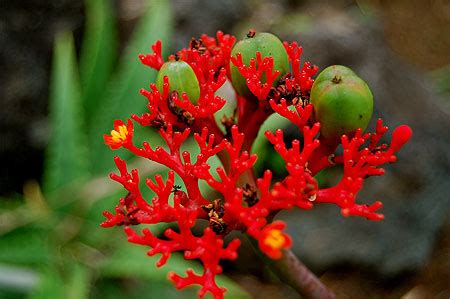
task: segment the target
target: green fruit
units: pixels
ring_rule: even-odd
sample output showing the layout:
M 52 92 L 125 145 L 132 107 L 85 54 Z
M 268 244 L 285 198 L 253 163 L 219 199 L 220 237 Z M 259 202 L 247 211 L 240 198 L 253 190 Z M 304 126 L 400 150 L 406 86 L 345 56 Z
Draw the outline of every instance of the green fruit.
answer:
M 180 60 L 181 61 L 170 61 L 163 64 L 157 76 L 156 81 L 156 85 L 159 91 L 163 92 L 164 77 L 167 76 L 169 80 L 170 90 L 171 92 L 175 91 L 179 93 L 179 97 L 181 97 L 183 93 L 186 93 L 193 104 L 197 104 L 198 100 L 200 96 L 200 90 L 199 83 L 194 71 L 189 64 L 185 62 Z
M 314 106 L 314 114 L 315 120 L 321 122 L 321 135 L 327 139 L 339 139 L 342 134 L 353 134 L 357 128 L 365 130 L 371 118 L 373 110 L 373 96 L 367 84 L 350 69 L 344 66 L 336 65 L 325 68 L 319 75 L 312 86 L 310 98 L 311 102 Z
M 274 60 L 274 70 L 279 70 L 280 74 L 275 81 L 274 84 L 276 84 L 281 76 L 289 72 L 289 65 L 288 56 L 282 42 L 273 34 L 261 32 L 250 36 L 250 34 L 244 39 L 237 43 L 232 50 L 231 55 L 235 57 L 237 53 L 241 53 L 243 62 L 246 66 L 250 65 L 250 61 L 252 58 L 256 58 L 256 52 L 260 52 L 262 57 L 272 56 Z M 246 80 L 244 78 L 239 72 L 238 68 L 231 62 L 230 63 L 231 75 L 232 83 L 238 94 L 245 96 L 250 96 L 251 93 L 246 84 Z

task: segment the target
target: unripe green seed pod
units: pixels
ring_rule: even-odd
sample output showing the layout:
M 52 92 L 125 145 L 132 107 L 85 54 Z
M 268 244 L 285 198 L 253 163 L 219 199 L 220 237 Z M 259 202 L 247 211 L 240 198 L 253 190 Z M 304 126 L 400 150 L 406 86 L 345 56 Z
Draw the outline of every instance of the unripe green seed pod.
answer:
M 281 40 L 273 34 L 261 32 L 262 33 L 250 34 L 247 37 L 236 44 L 232 50 L 231 55 L 235 57 L 237 53 L 241 53 L 243 63 L 248 66 L 252 58 L 256 58 L 256 52 L 260 52 L 262 57 L 273 57 L 274 61 L 274 70 L 279 70 L 280 74 L 277 78 L 274 83 L 277 83 L 279 78 L 283 75 L 289 72 L 289 65 L 288 56 Z M 239 72 L 238 68 L 231 62 L 230 64 L 232 84 L 238 94 L 245 96 L 252 95 L 246 84 L 246 80 L 244 78 Z
M 321 122 L 321 135 L 327 139 L 338 139 L 343 134 L 353 134 L 358 127 L 365 131 L 371 118 L 373 110 L 373 96 L 367 84 L 350 69 L 344 66 L 336 65 L 328 67 L 321 72 L 315 81 L 311 90 L 310 100 L 314 107 L 314 114 L 315 120 Z
M 185 62 L 180 60 L 181 61 L 171 61 L 164 63 L 158 73 L 156 80 L 156 85 L 159 91 L 163 92 L 164 77 L 167 76 L 169 80 L 170 92 L 177 91 L 180 98 L 184 92 L 188 95 L 189 99 L 193 104 L 197 104 L 198 100 L 200 96 L 200 90 L 199 83 L 194 71 L 189 64 Z

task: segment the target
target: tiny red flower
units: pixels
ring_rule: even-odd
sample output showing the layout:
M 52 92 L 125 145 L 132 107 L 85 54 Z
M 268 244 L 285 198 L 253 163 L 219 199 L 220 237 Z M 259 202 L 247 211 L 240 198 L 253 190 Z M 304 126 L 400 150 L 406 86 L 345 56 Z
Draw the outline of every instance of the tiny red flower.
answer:
M 114 130 L 111 130 L 110 135 L 104 134 L 103 138 L 105 142 L 110 148 L 114 150 L 126 145 L 130 143 L 132 139 L 133 135 L 133 131 L 134 129 L 132 121 L 129 118 L 126 126 L 123 121 L 119 120 L 114 121 Z
M 283 232 L 286 225 L 283 221 L 276 221 L 266 226 L 262 231 L 262 235 L 259 239 L 259 246 L 261 250 L 268 256 L 273 259 L 278 259 L 282 257 L 282 249 L 289 249 L 292 245 L 292 241 L 290 236 Z

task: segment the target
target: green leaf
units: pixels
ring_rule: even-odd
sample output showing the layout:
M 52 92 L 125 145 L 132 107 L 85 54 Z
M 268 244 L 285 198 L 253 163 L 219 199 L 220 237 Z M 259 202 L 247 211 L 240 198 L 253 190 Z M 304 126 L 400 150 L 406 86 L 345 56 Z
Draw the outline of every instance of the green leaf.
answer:
M 48 238 L 48 232 L 44 230 L 28 227 L 16 229 L 16 230 L 5 235 L 2 235 L 0 239 L 0 263 L 8 263 L 18 265 L 37 265 L 49 262 L 50 258 L 50 251 L 47 236 Z
M 178 273 L 182 273 L 188 268 L 192 268 L 199 273 L 200 269 L 198 264 L 187 262 L 179 254 L 173 254 L 164 267 L 157 268 L 155 263 L 159 260 L 159 256 L 150 257 L 146 255 L 146 250 L 142 247 L 126 243 L 122 243 L 124 244 L 102 265 L 99 268 L 100 273 L 106 277 L 136 277 L 148 279 L 155 281 L 165 281 L 169 272 L 174 271 Z
M 21 299 L 26 298 L 24 294 L 21 293 L 23 292 L 7 290 L 0 289 L 0 298 L 5 299 Z
M 64 298 L 71 299 L 85 299 L 89 298 L 89 294 L 91 274 L 89 270 L 85 266 L 78 264 L 74 264 L 72 267 L 71 272 L 65 287 L 65 294 Z
M 112 79 L 94 114 L 95 122 L 90 125 L 89 130 L 89 139 L 91 150 L 91 160 L 93 164 L 94 173 L 103 173 L 113 168 L 113 156 L 118 154 L 126 158 L 126 153 L 120 150 L 113 152 L 105 145 L 103 140 L 102 135 L 109 132 L 113 127 L 113 122 L 116 118 L 124 120 L 134 113 L 138 114 L 144 111 L 146 106 L 147 100 L 138 92 L 142 88 L 148 88 L 149 84 L 156 78 L 156 71 L 148 67 L 141 64 L 137 56 L 141 53 L 150 53 L 150 47 L 157 39 L 162 40 L 163 44 L 167 45 L 172 27 L 172 17 L 169 4 L 169 1 L 151 1 L 147 8 L 146 13 L 142 16 L 129 44 L 124 52 L 123 56 L 119 64 L 118 71 Z M 148 131 L 148 140 L 157 134 L 153 131 Z
M 48 299 L 58 299 L 62 298 L 73 299 L 85 299 L 89 298 L 91 274 L 89 269 L 82 265 L 72 262 L 64 263 L 64 267 L 58 270 L 58 267 L 52 266 L 44 268 L 41 273 L 38 285 L 28 296 L 29 299 L 39 299 L 43 298 Z
M 50 299 L 57 299 L 64 298 L 65 289 L 64 282 L 60 274 L 55 270 L 47 269 L 41 273 L 39 283 L 36 289 L 29 294 L 28 299 L 43 299 L 41 298 Z
M 115 16 L 112 7 L 112 1 L 108 0 L 85 0 L 86 14 L 86 24 L 80 59 L 80 77 L 83 90 L 83 103 L 85 110 L 85 116 L 87 121 L 87 125 L 91 124 L 93 113 L 96 112 L 99 100 L 103 93 L 107 82 L 112 72 L 116 58 L 117 46 Z
M 225 298 L 242 299 L 249 299 L 251 298 L 250 294 L 245 291 L 239 284 L 225 276 L 226 275 L 219 275 L 216 280 L 217 284 L 226 288 L 228 290 L 225 294 Z
M 179 292 L 169 281 L 151 281 L 143 279 L 129 278 L 117 278 L 115 279 L 101 279 L 96 282 L 93 292 L 92 298 L 124 299 L 122 298 L 133 299 L 158 299 L 162 298 L 179 299 L 188 299 L 197 298 L 196 293 L 194 288 L 190 288 Z M 211 297 L 206 296 L 205 299 Z
M 99 272 L 105 277 L 113 278 L 134 277 L 151 280 L 153 282 L 160 282 L 167 281 L 167 276 L 169 272 L 176 272 L 182 276 L 189 267 L 197 273 L 202 273 L 202 269 L 201 265 L 195 262 L 186 260 L 179 254 L 172 254 L 167 264 L 160 268 L 156 268 L 156 263 L 160 257 L 159 255 L 150 257 L 145 254 L 144 248 L 129 244 L 126 244 L 120 249 L 100 267 Z M 226 298 L 248 299 L 250 297 L 239 285 L 223 275 L 220 275 L 216 277 L 218 285 L 223 286 L 227 288 Z
M 78 179 L 85 177 L 88 173 L 88 166 L 86 140 L 85 132 L 83 130 L 83 115 L 81 107 L 79 78 L 75 56 L 74 44 L 72 34 L 68 32 L 56 34 L 50 92 L 49 115 L 52 133 L 46 154 L 44 178 L 44 190 L 48 192 L 64 186 Z

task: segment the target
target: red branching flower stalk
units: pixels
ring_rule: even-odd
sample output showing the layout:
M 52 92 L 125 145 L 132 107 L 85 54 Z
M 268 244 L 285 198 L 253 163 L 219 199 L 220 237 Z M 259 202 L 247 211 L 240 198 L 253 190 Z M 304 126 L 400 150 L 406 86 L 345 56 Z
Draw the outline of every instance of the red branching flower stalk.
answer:
M 162 56 L 162 44 L 159 40 L 151 47 L 154 53 L 152 54 L 143 55 L 143 54 L 139 55 L 140 60 L 143 64 L 155 69 L 158 70 L 160 69 L 164 62 L 164 60 Z
M 344 216 L 358 216 L 373 220 L 383 220 L 383 215 L 377 212 L 383 205 L 378 201 L 370 205 L 357 204 L 356 197 L 367 177 L 383 175 L 383 164 L 395 162 L 395 154 L 409 139 L 412 133 L 409 127 L 401 126 L 394 130 L 390 145 L 379 142 L 388 130 L 379 119 L 374 133 L 363 133 L 360 129 L 352 136 L 342 136 L 343 155 L 334 156 L 337 145 L 324 144 L 320 138 L 320 123 L 312 121 L 313 106 L 309 102 L 309 94 L 317 68 L 309 63 L 300 64 L 301 47 L 294 43 L 283 43 L 291 64 L 292 73 L 284 74 L 278 83 L 274 84 L 280 71 L 274 69 L 273 57 L 262 57 L 259 52 L 249 65 L 244 65 L 240 55 L 231 58 L 231 50 L 236 38 L 218 31 L 216 38 L 204 35 L 191 41 L 189 47 L 178 52 L 176 58 L 187 62 L 194 71 L 200 85 L 200 97 L 196 105 L 192 103 L 186 93 L 180 95 L 170 92 L 170 78 L 164 77 L 163 90 L 158 90 L 155 84 L 150 84 L 150 89 L 140 91 L 148 100 L 148 112 L 141 115 L 132 115 L 127 124 L 117 119 L 110 135 L 104 135 L 105 142 L 111 149 L 124 148 L 136 155 L 164 165 L 170 170 L 165 181 L 161 175 L 145 180 L 146 185 L 156 194 L 152 200 L 145 199 L 141 193 L 140 178 L 137 170 L 128 170 L 126 162 L 118 157 L 114 158 L 119 173 L 112 173 L 110 178 L 126 188 L 127 195 L 120 199 L 113 213 L 105 211 L 102 227 L 123 226 L 129 242 L 150 247 L 148 255 L 162 254 L 157 267 L 163 266 L 174 252 L 181 252 L 185 258 L 199 260 L 205 269 L 199 275 L 188 269 L 185 277 L 172 273 L 170 278 L 178 289 L 191 285 L 200 285 L 199 298 L 209 292 L 216 298 L 223 298 L 225 289 L 216 284 L 215 277 L 222 272 L 221 260 L 235 260 L 240 243 L 239 238 L 224 242 L 225 236 L 236 230 L 246 234 L 255 239 L 261 251 L 272 259 L 280 259 L 293 242 L 284 231 L 285 223 L 271 220 L 278 211 L 296 207 L 310 210 L 318 203 L 331 203 L 337 205 Z M 294 140 L 290 146 L 285 143 L 282 130 L 264 133 L 284 162 L 288 174 L 281 180 L 273 183 L 271 170 L 266 170 L 261 178 L 255 179 L 253 168 L 258 154 L 250 154 L 251 146 L 263 121 L 273 113 L 278 113 L 298 127 L 303 136 L 303 141 Z M 225 104 L 226 100 L 214 94 L 230 75 L 230 61 L 238 68 L 255 98 L 238 97 L 237 109 L 238 120 L 231 118 L 224 122 L 225 135 L 213 117 Z M 140 125 L 156 127 L 166 146 L 154 146 L 147 142 L 137 146 L 133 142 L 133 120 Z M 330 188 L 320 189 L 314 176 L 321 170 L 337 164 L 343 164 L 343 176 L 339 183 Z M 159 70 L 164 62 L 161 53 L 161 42 L 157 41 L 152 47 L 154 53 L 139 56 L 143 64 Z M 161 236 L 153 234 L 150 226 L 137 233 L 133 226 L 176 222 L 178 230 L 167 228 Z M 197 143 L 199 152 L 195 157 L 180 148 L 191 134 Z M 219 194 L 220 198 L 205 198 L 199 187 L 199 181 L 204 181 Z M 212 171 L 207 159 L 217 155 L 224 165 Z M 192 230 L 199 221 L 209 224 L 200 236 L 193 235 Z M 176 175 L 183 181 L 184 186 L 174 186 Z M 288 109 L 292 104 L 296 110 Z
M 286 83 L 288 90 L 292 90 L 294 87 L 298 88 L 303 92 L 308 92 L 311 88 L 314 82 L 312 76 L 318 71 L 318 67 L 309 62 L 305 62 L 302 67 L 300 59 L 302 52 L 302 47 L 295 42 L 293 42 L 290 44 L 287 42 L 283 42 L 290 61 L 292 66 L 292 78 L 287 79 Z

